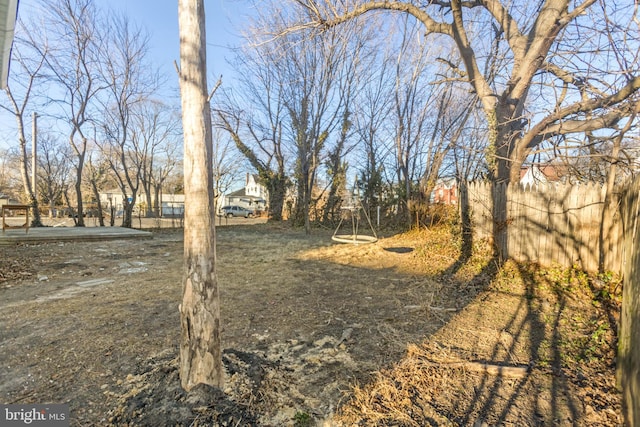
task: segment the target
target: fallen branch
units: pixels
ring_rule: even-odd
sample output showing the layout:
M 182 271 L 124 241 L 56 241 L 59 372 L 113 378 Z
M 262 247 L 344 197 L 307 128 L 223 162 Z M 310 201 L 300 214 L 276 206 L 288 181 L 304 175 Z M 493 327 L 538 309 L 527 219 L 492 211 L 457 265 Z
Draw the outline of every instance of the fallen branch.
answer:
M 515 378 L 525 378 L 529 372 L 529 366 L 508 366 L 484 363 L 480 362 L 463 361 L 461 362 L 442 362 L 438 363 L 434 362 L 429 362 L 430 364 L 458 368 L 462 368 L 470 371 L 487 373 L 491 375 Z
M 430 366 L 438 367 L 461 368 L 470 371 L 486 373 L 492 375 L 515 378 L 521 378 L 526 377 L 530 370 L 530 366 L 526 365 L 514 366 L 510 366 L 500 365 L 483 362 L 469 361 L 455 357 L 448 356 L 440 358 L 436 357 L 437 360 L 433 360 L 434 354 L 428 353 L 425 348 L 414 345 L 409 345 L 408 350 L 408 357 L 417 359 Z
M 456 308 L 451 308 L 432 306 L 427 306 L 425 307 L 432 311 L 451 312 L 456 312 L 459 310 Z M 420 310 L 423 307 L 419 305 L 407 305 L 403 308 L 410 311 Z
M 428 306 L 429 310 L 436 311 L 452 312 L 456 312 L 459 310 L 456 308 L 449 308 L 432 306 Z

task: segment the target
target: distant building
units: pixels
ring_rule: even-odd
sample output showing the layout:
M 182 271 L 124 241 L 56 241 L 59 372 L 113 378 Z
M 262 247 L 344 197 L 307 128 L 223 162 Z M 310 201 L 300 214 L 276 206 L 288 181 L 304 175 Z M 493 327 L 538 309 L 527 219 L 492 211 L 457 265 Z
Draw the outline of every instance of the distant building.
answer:
M 124 197 L 120 189 L 114 189 L 110 190 L 105 190 L 99 193 L 100 202 L 103 210 L 110 211 L 108 210 L 112 209 L 116 212 L 122 212 L 124 204 Z
M 438 204 L 436 203 L 443 204 L 454 205 L 458 203 L 458 192 L 457 183 L 455 179 L 439 179 L 437 182 L 431 195 L 431 203 Z
M 0 207 L 4 205 L 13 204 L 17 204 L 17 202 L 11 199 L 8 195 L 0 194 Z
M 163 217 L 184 217 L 185 202 L 185 198 L 184 194 L 161 194 L 161 206 L 160 215 Z
M 221 197 L 216 204 L 218 209 L 224 206 L 233 205 L 241 206 L 254 211 L 258 214 L 266 210 L 267 204 L 268 193 L 265 187 L 258 183 L 258 175 L 247 174 L 244 188 Z M 160 217 L 180 217 L 184 216 L 185 203 L 185 196 L 182 194 L 172 194 L 160 193 Z M 116 216 L 121 216 L 124 208 L 124 198 L 120 189 L 112 189 L 114 190 L 100 192 L 100 199 L 103 209 L 109 212 L 112 207 Z M 146 202 L 145 196 L 139 193 L 134 210 L 143 209 Z M 156 203 L 153 199 L 151 203 Z
M 557 165 L 532 165 L 527 167 L 523 167 L 521 170 L 520 184 L 524 187 L 528 185 L 531 186 L 545 184 L 562 181 L 566 174 L 565 168 Z
M 160 217 L 182 217 L 184 214 L 185 195 L 181 194 L 160 194 Z M 104 190 L 99 194 L 103 211 L 109 212 L 112 208 L 114 213 L 118 217 L 123 214 L 124 206 L 124 197 L 120 189 Z M 138 194 L 136 201 L 136 205 L 134 208 L 134 213 L 140 209 L 144 209 L 143 207 L 146 202 L 146 197 L 142 194 Z M 155 201 L 152 194 L 152 203 L 156 202 Z
M 219 202 L 219 207 L 233 205 L 244 207 L 257 212 L 258 213 L 266 210 L 267 206 L 268 192 L 265 187 L 258 182 L 258 175 L 247 173 L 244 188 L 228 194 L 224 195 Z

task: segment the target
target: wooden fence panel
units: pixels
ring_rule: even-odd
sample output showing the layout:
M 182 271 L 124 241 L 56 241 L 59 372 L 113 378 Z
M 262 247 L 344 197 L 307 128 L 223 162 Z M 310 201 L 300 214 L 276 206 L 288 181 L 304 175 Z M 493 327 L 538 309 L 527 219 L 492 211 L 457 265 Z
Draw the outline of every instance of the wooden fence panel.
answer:
M 611 202 L 614 209 L 612 209 L 613 213 L 612 223 L 608 235 L 613 237 L 606 241 L 607 245 L 606 252 L 608 255 L 605 259 L 605 269 L 611 271 L 623 271 L 624 244 L 621 244 L 625 237 L 621 205 L 621 194 L 615 194 L 613 199 Z
M 492 234 L 491 194 L 490 190 L 490 186 L 482 182 L 471 182 L 468 186 L 470 210 L 472 222 L 472 227 L 474 231 L 474 238 L 479 240 L 490 239 Z
M 575 237 L 577 231 L 583 227 L 583 222 L 580 217 L 576 212 L 580 205 L 582 195 L 579 186 L 571 186 L 568 193 L 565 208 L 568 213 L 568 224 L 567 231 L 568 235 L 566 240 L 569 248 L 568 251 L 568 255 L 567 264 L 581 264 L 583 259 L 582 249 L 586 246 Z M 572 238 L 568 236 L 575 236 Z
M 469 183 L 469 201 L 471 208 L 471 216 L 475 239 L 490 239 L 493 235 L 493 225 L 492 203 L 505 207 L 508 230 L 506 241 L 493 243 L 502 245 L 509 257 L 519 261 L 536 262 L 542 265 L 558 265 L 568 267 L 575 265 L 587 271 L 598 271 L 600 259 L 601 232 L 602 216 L 604 205 L 604 194 L 602 186 L 594 184 L 581 185 L 559 184 L 538 185 L 524 188 L 518 184 L 511 184 L 503 191 L 492 191 L 491 184 L 484 182 Z M 604 247 L 609 247 L 606 269 L 619 273 L 621 266 L 620 247 L 617 243 L 621 237 L 622 230 L 619 224 L 611 229 Z M 506 201 L 498 200 L 501 196 L 506 196 Z
M 508 256 L 519 261 L 537 262 L 543 265 L 558 264 L 565 267 L 576 265 L 586 271 L 599 271 L 602 251 L 605 269 L 623 275 L 624 281 L 622 311 L 619 334 L 618 365 L 618 380 L 623 393 L 625 422 L 629 425 L 640 425 L 640 177 L 626 186 L 613 198 L 609 206 L 605 207 L 605 189 L 597 184 L 577 185 L 546 185 L 523 188 L 518 185 L 511 185 L 503 192 L 493 191 L 489 183 L 473 183 L 469 185 L 469 200 L 475 240 L 492 237 L 493 225 L 492 202 L 496 202 L 499 194 L 506 194 L 506 202 L 508 231 L 505 246 Z M 614 215 L 609 230 L 603 229 L 604 208 Z
M 585 242 L 593 242 L 589 245 L 585 245 L 591 250 L 588 252 L 589 258 L 585 270 L 590 271 L 598 271 L 600 262 L 600 255 L 602 246 L 601 235 L 601 229 L 604 207 L 604 187 L 594 184 L 588 185 L 586 214 L 583 227 L 585 228 Z
M 527 228 L 523 227 L 522 220 L 523 213 L 522 204 L 523 194 L 526 189 L 520 189 L 516 187 L 516 188 L 508 190 L 509 198 L 509 205 L 508 209 L 511 214 L 509 226 L 513 232 L 509 232 L 508 237 L 507 249 L 509 254 L 513 254 L 514 257 L 522 258 L 525 255 L 522 249 L 526 244 L 526 242 L 529 237 Z
M 626 188 L 621 197 L 621 227 L 623 231 L 623 251 L 624 255 L 623 268 L 624 285 L 617 358 L 618 362 L 617 368 L 618 382 L 623 394 L 623 413 L 626 425 L 635 426 L 640 426 L 640 243 L 640 200 L 639 196 L 640 188 L 640 178 L 636 180 Z
M 544 235 L 546 242 L 542 259 L 540 264 L 547 265 L 557 264 L 560 265 L 568 265 L 566 253 L 567 243 L 566 233 L 568 217 L 568 213 L 564 209 L 563 203 L 566 196 L 567 187 L 560 185 L 549 185 L 544 187 L 543 193 L 549 207 L 548 211 L 549 219 L 549 230 Z

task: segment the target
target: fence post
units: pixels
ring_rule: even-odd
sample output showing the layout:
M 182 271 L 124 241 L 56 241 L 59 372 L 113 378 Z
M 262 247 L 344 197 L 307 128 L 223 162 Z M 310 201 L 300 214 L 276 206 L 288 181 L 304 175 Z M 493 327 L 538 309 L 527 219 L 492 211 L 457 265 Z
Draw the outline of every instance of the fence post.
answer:
M 640 179 L 636 179 L 624 192 L 624 202 L 622 206 L 622 215 L 624 223 L 624 251 L 625 256 L 623 277 L 624 283 L 618 347 L 617 366 L 617 372 L 618 384 L 621 389 L 623 398 L 623 413 L 626 425 L 635 426 L 640 426 L 640 285 L 640 247 L 638 243 L 640 239 L 640 202 L 639 197 Z

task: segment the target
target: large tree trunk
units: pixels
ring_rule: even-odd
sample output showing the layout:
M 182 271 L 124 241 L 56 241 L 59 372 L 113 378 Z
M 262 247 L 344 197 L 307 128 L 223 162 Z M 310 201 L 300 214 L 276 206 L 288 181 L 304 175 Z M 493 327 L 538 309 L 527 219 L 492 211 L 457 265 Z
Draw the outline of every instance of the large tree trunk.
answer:
M 271 177 L 268 183 L 268 196 L 269 200 L 268 215 L 268 221 L 282 221 L 283 210 L 286 193 L 286 189 L 287 181 L 286 176 L 282 173 L 278 173 Z
M 32 227 L 39 227 L 43 226 L 41 219 L 37 197 L 37 189 L 32 187 L 28 169 L 28 159 L 26 147 L 26 138 L 24 132 L 24 125 L 21 114 L 16 114 L 16 119 L 18 126 L 20 149 L 20 165 L 24 191 L 32 210 L 32 221 L 30 225 Z M 34 124 L 34 132 L 36 128 Z M 35 124 L 35 116 L 34 118 L 34 122 Z
M 97 202 L 97 211 L 99 222 L 100 227 L 104 227 L 104 225 L 103 210 L 99 192 L 95 179 L 91 179 L 90 181 L 93 193 L 95 198 Z
M 78 164 L 76 170 L 76 177 L 75 188 L 76 192 L 77 220 L 74 226 L 80 227 L 85 227 L 84 216 L 84 210 L 82 196 L 82 174 L 84 163 L 84 156 L 79 156 L 78 160 Z
M 153 187 L 154 191 L 153 212 L 154 217 L 159 218 L 161 215 L 160 209 L 161 205 L 160 197 L 161 191 L 161 184 L 155 184 Z
M 500 261 L 504 261 L 510 256 L 507 245 L 509 232 L 507 212 L 507 188 L 508 184 L 517 185 L 520 179 L 520 171 L 529 151 L 522 141 L 522 123 L 516 119 L 521 112 L 519 108 L 501 100 L 492 111 L 485 107 L 485 112 L 489 128 L 489 134 L 488 138 L 489 144 L 486 155 L 492 183 L 493 235 L 493 243 L 495 254 Z
M 151 185 L 145 186 L 147 185 L 143 185 L 143 187 L 145 195 L 146 202 L 145 211 L 145 217 L 148 218 L 154 217 L 154 202 L 152 196 Z
M 184 179 L 185 207 L 183 299 L 180 308 L 181 319 L 180 372 L 182 387 L 188 390 L 200 383 L 221 387 L 223 382 L 223 371 L 221 358 L 219 293 L 215 268 L 216 263 L 215 248 L 215 227 L 212 164 L 212 133 L 206 74 L 206 46 L 204 0 L 179 0 L 180 68 L 180 82 L 184 139 Z
M 129 228 L 133 228 L 133 209 L 136 202 L 136 197 L 132 192 L 131 201 L 129 201 L 129 198 L 125 192 L 123 192 L 123 214 L 122 227 Z

